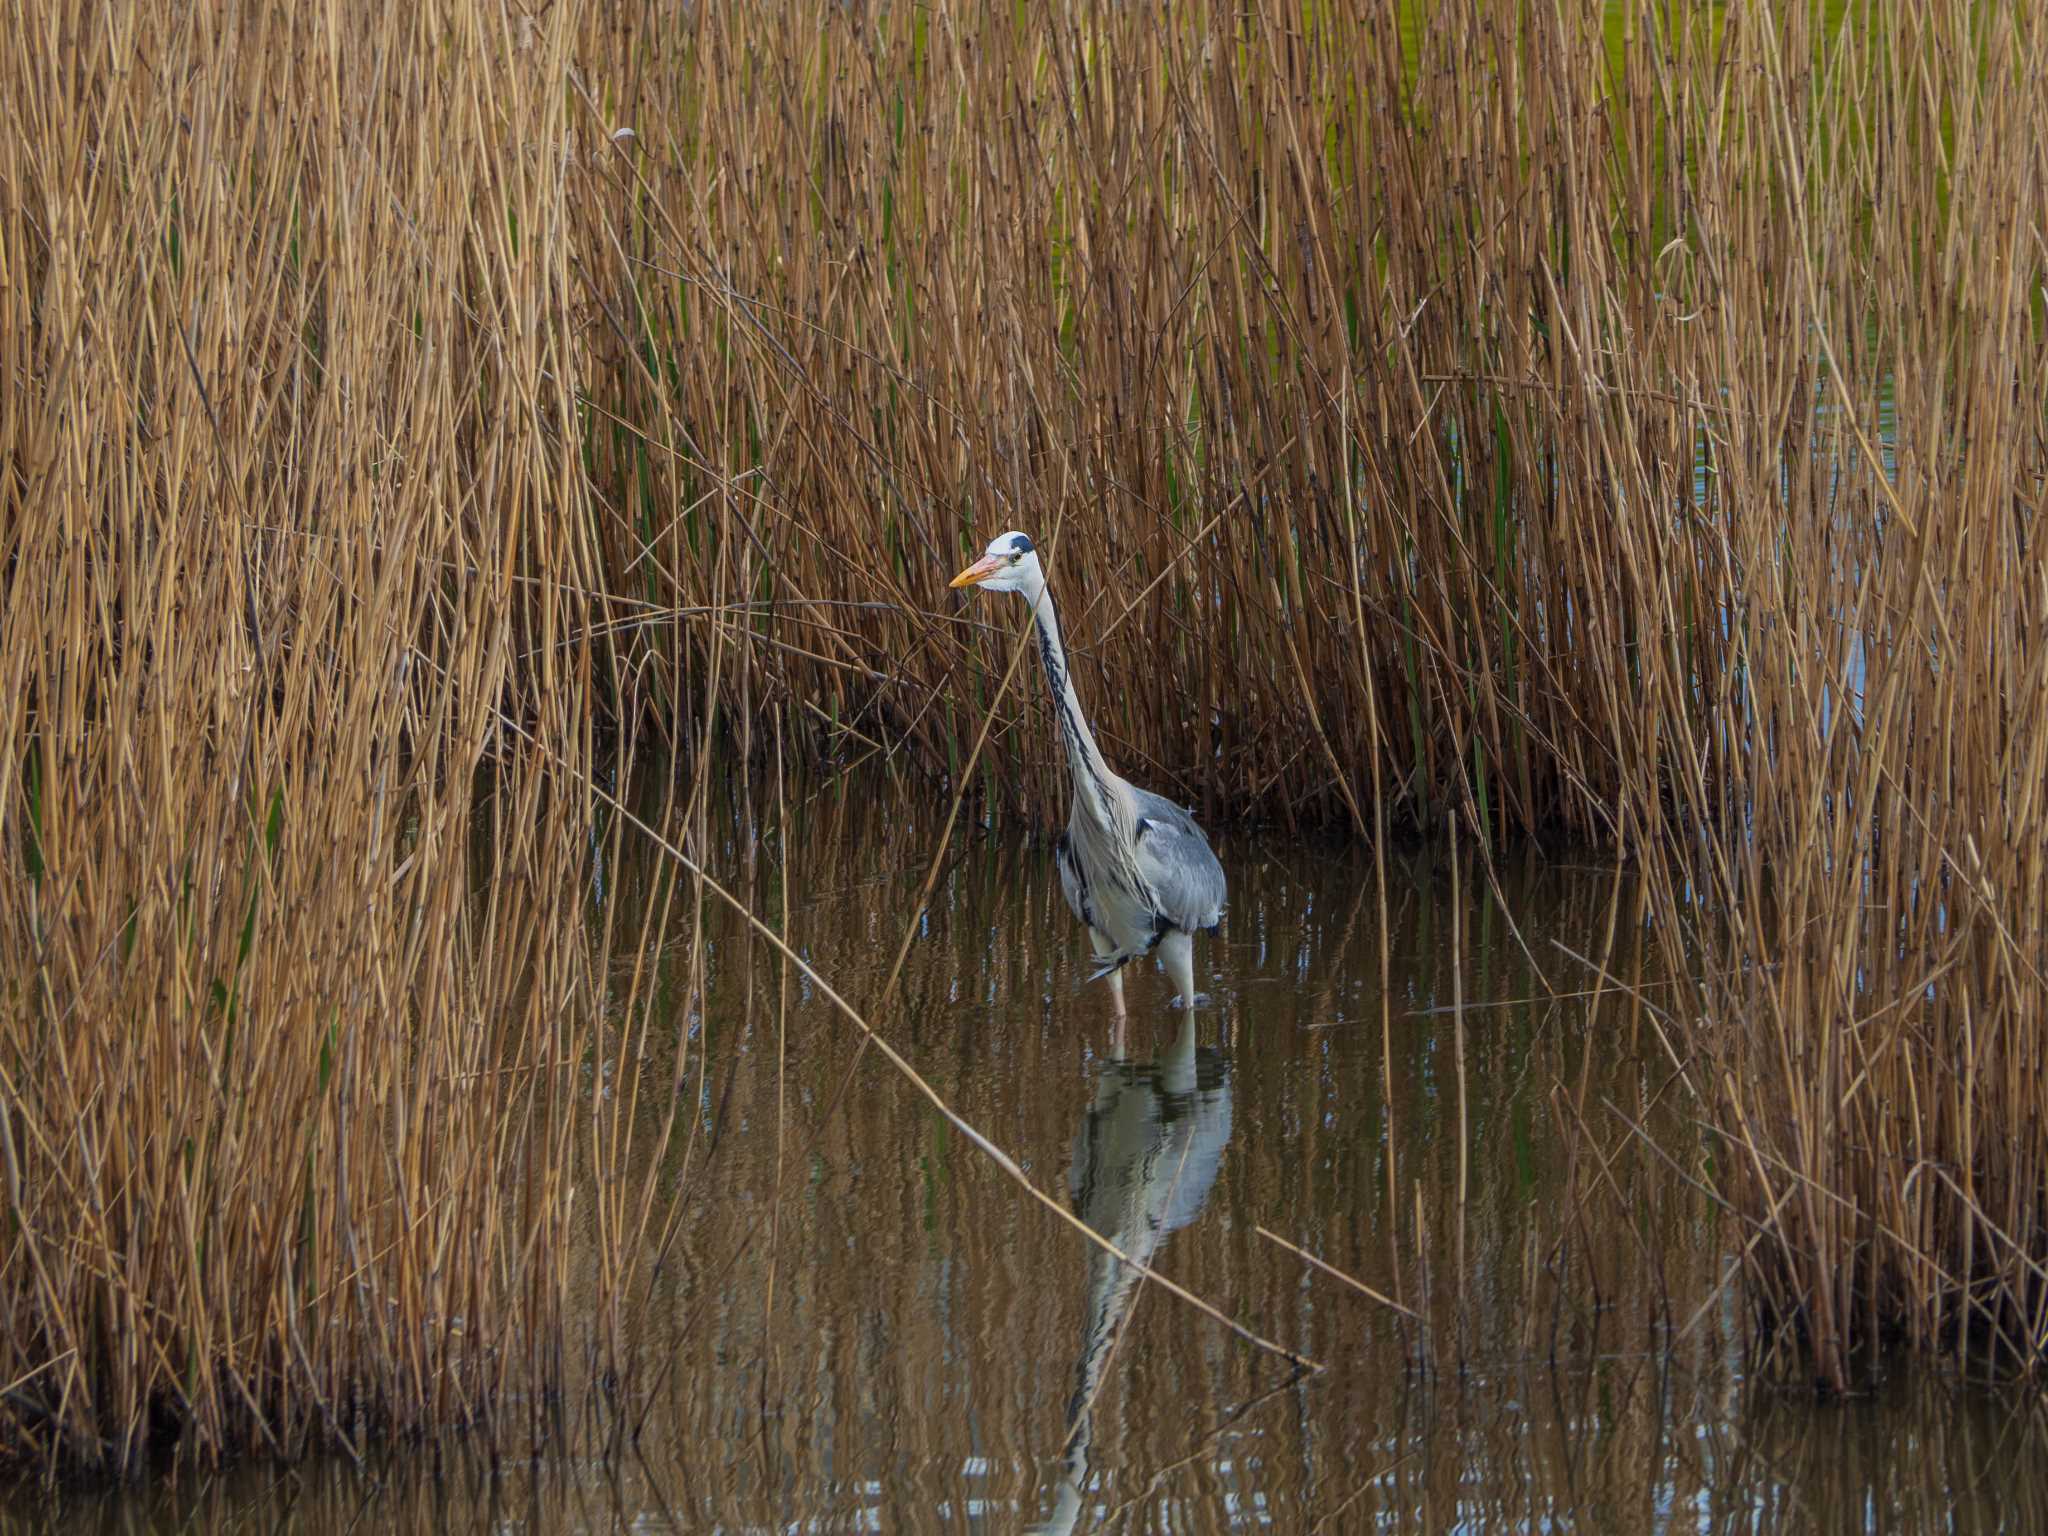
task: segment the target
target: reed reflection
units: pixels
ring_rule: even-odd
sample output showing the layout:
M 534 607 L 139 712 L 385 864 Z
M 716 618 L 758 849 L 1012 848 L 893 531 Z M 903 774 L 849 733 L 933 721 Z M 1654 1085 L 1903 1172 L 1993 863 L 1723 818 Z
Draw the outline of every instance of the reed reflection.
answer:
M 1219 1049 L 1196 1046 L 1198 1013 L 1185 1014 L 1173 1042 L 1145 1063 L 1124 1057 L 1122 1030 L 1113 1037 L 1112 1055 L 1100 1063 L 1093 1097 L 1074 1139 L 1070 1188 L 1076 1215 L 1136 1263 L 1149 1267 L 1168 1235 L 1196 1219 L 1209 1198 L 1233 1127 L 1229 1058 Z M 1138 1293 L 1139 1272 L 1130 1264 L 1091 1244 L 1088 1260 L 1087 1305 L 1074 1389 L 1067 1408 L 1065 1453 L 1051 1511 L 1037 1530 L 1050 1536 L 1075 1530 L 1084 1505 L 1094 1439 L 1094 1409 Z

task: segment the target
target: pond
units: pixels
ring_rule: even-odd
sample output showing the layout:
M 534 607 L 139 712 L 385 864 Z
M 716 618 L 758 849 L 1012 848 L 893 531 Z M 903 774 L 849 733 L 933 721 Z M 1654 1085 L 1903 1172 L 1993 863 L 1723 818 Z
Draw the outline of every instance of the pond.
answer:
M 1952 1530 L 2048 1528 L 2044 1418 L 2038 1405 L 1904 1374 L 1831 1405 L 1747 1357 L 1734 1232 L 1697 1181 L 1711 1153 L 1685 1111 L 1654 1007 L 1660 980 L 1689 959 L 1642 928 L 1627 873 L 1555 856 L 1519 856 L 1490 870 L 1434 850 L 1376 866 L 1369 853 L 1228 831 L 1216 839 L 1232 885 L 1224 931 L 1197 950 L 1204 1005 L 1182 1012 L 1157 971 L 1131 977 L 1121 1031 L 1062 899 L 1046 842 L 965 824 L 940 854 L 944 807 L 846 783 L 798 797 L 781 819 L 728 812 L 710 863 L 779 927 L 856 1007 L 879 997 L 933 859 L 941 870 L 877 1029 L 1056 1209 L 1031 1197 L 725 909 L 706 907 L 704 997 L 672 1004 L 690 1114 L 665 1153 L 683 1198 L 640 1337 L 638 1399 L 615 1413 L 572 1391 L 540 1455 L 492 1464 L 469 1438 L 285 1470 L 251 1467 L 84 1495 L 17 1498 L 0 1532 L 273 1529 L 831 1531 Z M 655 886 L 652 864 L 605 871 L 603 899 L 632 911 Z M 1214 1311 L 1170 1293 L 1078 1234 L 1065 1211 Z

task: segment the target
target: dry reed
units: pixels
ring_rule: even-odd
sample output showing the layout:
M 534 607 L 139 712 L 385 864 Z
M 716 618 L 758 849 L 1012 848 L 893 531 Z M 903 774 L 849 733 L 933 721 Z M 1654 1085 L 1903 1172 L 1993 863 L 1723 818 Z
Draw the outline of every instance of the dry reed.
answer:
M 650 992 L 606 984 L 614 960 L 660 940 L 589 910 L 592 809 L 575 776 L 591 767 L 605 657 L 585 638 L 595 584 L 577 450 L 573 241 L 564 189 L 561 39 L 395 7 L 373 32 L 332 34 L 317 17 L 82 8 L 10 17 L 0 55 L 8 122 L 0 157 L 1 734 L 0 1089 L 0 1449 L 56 1465 L 124 1469 L 168 1439 L 199 1456 L 360 1443 L 366 1431 L 494 1419 L 507 1446 L 547 1435 L 572 1248 L 594 1242 L 622 1285 L 647 1214 L 615 1167 L 614 1122 L 632 1106 Z
M 1724 1140 L 1712 1160 L 1766 1311 L 1798 1322 L 1816 1378 L 1845 1386 L 1853 1344 L 1893 1329 L 2035 1365 L 2048 1332 L 2040 1095 L 2044 587 L 2028 542 L 2048 472 L 2042 302 L 2048 28 L 2025 6 L 1939 6 L 1918 15 L 1656 7 L 1597 22 L 1477 1 L 1435 9 L 1412 33 L 1340 11 L 940 13 L 792 7 L 772 19 L 707 11 L 591 85 L 596 128 L 630 122 L 639 138 L 605 175 L 618 238 L 600 298 L 614 335 L 634 347 L 594 460 L 620 499 L 609 563 L 677 574 L 649 600 L 701 612 L 687 573 L 722 538 L 759 557 L 752 628 L 768 695 L 790 699 L 826 750 L 951 769 L 1004 653 L 938 593 L 942 572 L 1002 525 L 1051 530 L 1083 687 L 1121 764 L 1205 807 L 1379 827 L 1452 816 L 1484 845 L 1527 832 L 1594 836 L 1646 864 L 1651 919 L 1712 932 L 1710 975 L 1663 1038 Z M 1055 755 L 1025 751 L 996 794 L 1040 808 L 1059 794 Z M 747 487 L 742 515 L 712 515 L 706 498 Z M 690 652 L 646 641 L 650 663 L 686 668 Z
M 819 759 L 880 758 L 915 781 L 959 774 L 1009 643 L 942 592 L 961 555 L 1006 525 L 1048 533 L 1081 687 L 1119 766 L 1208 810 L 1383 829 L 1452 818 L 1484 846 L 1527 833 L 1597 837 L 1644 864 L 1650 918 L 1712 932 L 1716 974 L 1670 1022 L 1670 1050 L 1723 1138 L 1712 1162 L 1766 1310 L 1798 1322 L 1816 1376 L 1843 1385 L 1855 1344 L 1891 1332 L 2035 1366 L 2048 1335 L 2043 1054 L 2043 502 L 2048 26 L 2020 3 L 1885 13 L 1670 6 L 1592 17 L 1460 0 L 1411 25 L 1319 7 L 886 9 L 794 3 L 676 13 L 365 6 L 330 15 L 17 10 L 0 47 L 0 571 L 1 1147 L 7 1162 L 0 1417 L 9 1441 L 127 1465 L 160 1414 L 209 1449 L 477 1414 L 558 1328 L 574 1171 L 599 1173 L 601 1250 L 621 1276 L 653 1221 L 578 1074 L 613 1059 L 628 1103 L 652 994 L 633 964 L 623 1002 L 598 979 L 664 937 L 584 922 L 591 773 L 650 730 L 701 750 L 723 712 L 750 754 L 771 708 Z M 991 797 L 1041 810 L 1061 787 L 1006 702 L 1009 762 Z
M 590 81 L 594 129 L 629 122 L 639 136 L 606 173 L 612 264 L 593 292 L 640 366 L 620 371 L 593 462 L 619 499 L 607 563 L 673 574 L 649 601 L 702 612 L 689 572 L 721 539 L 752 551 L 761 686 L 812 723 L 823 751 L 952 769 L 1004 652 L 938 592 L 943 571 L 1003 525 L 1051 532 L 1083 689 L 1120 764 L 1202 806 L 1379 829 L 1453 816 L 1484 844 L 1531 832 L 1595 837 L 1646 863 L 1653 919 L 1712 931 L 1710 975 L 1665 1038 L 1722 1135 L 1713 1177 L 1746 1221 L 1744 1253 L 1767 1313 L 1797 1321 L 1817 1379 L 1845 1386 L 1853 1344 L 1895 1330 L 2032 1367 L 2048 1340 L 2041 1062 L 2046 588 L 2031 544 L 2048 474 L 2044 329 L 2048 28 L 2024 5 L 1840 10 L 1653 7 L 1596 20 L 1467 0 L 1400 32 L 1386 15 L 1258 7 L 1175 14 L 1090 6 L 1024 15 L 792 6 L 770 17 L 707 11 Z M 1060 794 L 1056 755 L 1020 749 L 994 795 L 1041 811 Z M 692 650 L 642 637 L 647 664 L 685 670 Z

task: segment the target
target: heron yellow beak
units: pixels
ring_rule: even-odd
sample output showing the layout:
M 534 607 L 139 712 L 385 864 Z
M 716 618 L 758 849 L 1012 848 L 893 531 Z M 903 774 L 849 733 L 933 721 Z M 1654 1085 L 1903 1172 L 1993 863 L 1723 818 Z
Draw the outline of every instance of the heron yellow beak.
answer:
M 1004 567 L 1005 561 L 999 556 L 985 556 L 960 572 L 949 583 L 949 587 L 956 589 L 976 584 L 995 574 Z

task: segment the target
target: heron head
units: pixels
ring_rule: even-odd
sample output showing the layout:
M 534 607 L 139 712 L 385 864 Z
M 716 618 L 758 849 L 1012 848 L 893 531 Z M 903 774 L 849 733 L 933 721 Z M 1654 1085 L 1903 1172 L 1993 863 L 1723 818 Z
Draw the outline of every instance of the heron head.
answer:
M 1043 580 L 1038 559 L 1031 539 L 1020 531 L 1002 533 L 989 543 L 983 556 L 952 579 L 949 585 L 954 588 L 976 585 L 992 591 L 1028 591 L 1035 586 L 1042 587 Z

